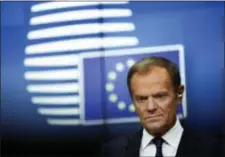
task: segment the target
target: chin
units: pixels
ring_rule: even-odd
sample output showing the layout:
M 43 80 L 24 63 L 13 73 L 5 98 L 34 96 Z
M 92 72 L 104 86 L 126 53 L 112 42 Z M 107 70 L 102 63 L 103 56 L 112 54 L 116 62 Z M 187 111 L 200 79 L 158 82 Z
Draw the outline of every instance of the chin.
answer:
M 163 128 L 164 128 L 162 124 L 159 122 L 154 122 L 150 124 L 145 125 L 147 126 L 145 127 L 148 132 L 154 135 L 155 134 L 161 134 L 163 132 Z

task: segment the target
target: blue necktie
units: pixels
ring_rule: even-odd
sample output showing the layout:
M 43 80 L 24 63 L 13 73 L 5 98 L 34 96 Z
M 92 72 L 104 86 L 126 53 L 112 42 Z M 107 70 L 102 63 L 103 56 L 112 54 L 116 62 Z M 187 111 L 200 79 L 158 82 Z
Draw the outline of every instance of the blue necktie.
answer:
M 162 145 L 164 141 L 161 137 L 155 137 L 152 141 L 156 146 L 156 153 L 155 157 L 163 157 L 162 150 Z

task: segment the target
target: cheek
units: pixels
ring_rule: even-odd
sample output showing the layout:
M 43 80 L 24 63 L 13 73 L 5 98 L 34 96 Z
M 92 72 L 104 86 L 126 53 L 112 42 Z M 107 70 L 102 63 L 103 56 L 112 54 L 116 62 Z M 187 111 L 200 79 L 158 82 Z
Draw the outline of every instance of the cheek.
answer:
M 172 114 L 175 110 L 176 112 L 176 106 L 177 106 L 175 101 L 170 99 L 171 100 L 166 100 L 162 102 L 158 103 L 158 105 L 161 111 L 167 116 L 171 115 L 171 112 Z
M 144 108 L 137 105 L 135 106 L 136 112 L 138 115 L 138 116 L 142 118 L 144 116 L 144 112 L 145 112 Z

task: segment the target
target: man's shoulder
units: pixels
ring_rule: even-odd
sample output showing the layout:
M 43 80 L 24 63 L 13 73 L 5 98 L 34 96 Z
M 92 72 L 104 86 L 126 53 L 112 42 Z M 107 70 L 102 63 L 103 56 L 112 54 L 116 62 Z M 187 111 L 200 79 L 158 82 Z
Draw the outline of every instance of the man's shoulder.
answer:
M 197 154 L 204 154 L 206 157 L 210 156 L 221 156 L 222 150 L 222 141 L 220 136 L 221 136 L 220 134 L 209 132 L 205 130 L 195 129 L 191 127 L 188 127 L 184 128 L 184 131 L 182 139 L 180 145 L 183 145 L 180 147 L 181 151 L 187 152 L 191 151 L 190 152 Z M 181 150 L 184 149 L 186 150 Z
M 104 143 L 102 145 L 100 152 L 100 157 L 119 157 L 123 155 L 127 148 L 131 140 L 139 140 L 139 136 L 141 132 L 141 130 L 139 130 L 135 132 L 127 135 L 121 136 L 111 139 Z
M 120 147 L 126 144 L 129 138 L 129 135 L 123 135 L 125 136 L 121 136 L 114 138 L 113 138 L 105 142 L 103 145 L 110 147 Z
M 102 144 L 100 152 L 100 156 L 103 157 L 115 157 L 113 156 L 117 157 L 121 155 L 127 144 L 130 136 L 128 135 L 124 136 L 122 136 L 111 139 Z

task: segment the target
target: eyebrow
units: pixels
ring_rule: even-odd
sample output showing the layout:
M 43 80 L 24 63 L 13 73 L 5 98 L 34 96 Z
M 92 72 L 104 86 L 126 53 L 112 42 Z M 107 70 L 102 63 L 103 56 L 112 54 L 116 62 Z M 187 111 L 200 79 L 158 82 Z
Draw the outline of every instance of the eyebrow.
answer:
M 161 92 L 157 92 L 152 94 L 153 96 L 158 95 L 168 95 L 168 92 L 166 91 L 159 91 Z M 138 94 L 135 95 L 134 93 L 134 97 L 148 97 L 148 95 L 144 95 Z
M 148 95 L 134 95 L 134 97 L 137 97 L 135 98 L 140 97 L 148 97 Z
M 152 96 L 156 96 L 163 95 L 168 95 L 169 93 L 165 91 L 163 92 L 161 92 L 153 93 Z

